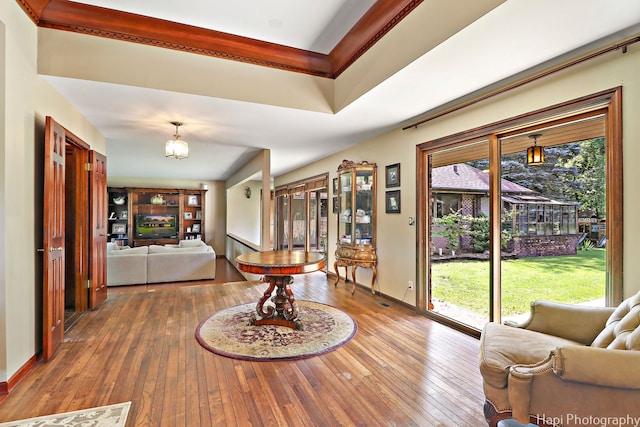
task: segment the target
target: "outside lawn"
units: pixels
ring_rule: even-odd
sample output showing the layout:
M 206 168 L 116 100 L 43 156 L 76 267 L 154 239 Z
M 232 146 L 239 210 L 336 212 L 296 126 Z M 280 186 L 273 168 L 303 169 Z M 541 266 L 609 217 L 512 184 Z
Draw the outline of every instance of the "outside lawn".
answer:
M 586 251 L 581 249 L 576 256 L 558 256 L 527 258 L 502 261 L 502 316 L 510 316 L 529 312 L 530 302 L 539 299 L 543 299 L 567 303 L 579 303 L 603 298 L 605 291 L 605 249 L 593 249 Z M 488 316 L 489 261 L 461 260 L 432 264 L 432 298 L 448 302 L 483 315 Z

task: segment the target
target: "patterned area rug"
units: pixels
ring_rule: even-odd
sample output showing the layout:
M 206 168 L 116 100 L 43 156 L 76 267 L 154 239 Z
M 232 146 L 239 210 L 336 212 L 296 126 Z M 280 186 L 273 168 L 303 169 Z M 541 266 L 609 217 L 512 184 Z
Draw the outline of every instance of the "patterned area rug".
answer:
M 131 402 L 125 402 L 111 405 L 70 412 L 39 417 L 15 421 L 0 423 L 0 427 L 103 427 L 121 427 L 125 426 L 126 419 L 130 408 Z
M 328 305 L 307 301 L 298 301 L 299 317 L 305 330 L 295 330 L 284 326 L 264 325 L 258 326 L 250 325 L 250 320 L 256 309 L 256 303 L 249 303 L 225 309 L 216 313 L 202 322 L 196 330 L 196 338 L 203 347 L 216 354 L 237 359 L 258 361 L 279 360 L 292 360 L 311 357 L 333 351 L 348 342 L 357 333 L 357 323 L 348 314 Z

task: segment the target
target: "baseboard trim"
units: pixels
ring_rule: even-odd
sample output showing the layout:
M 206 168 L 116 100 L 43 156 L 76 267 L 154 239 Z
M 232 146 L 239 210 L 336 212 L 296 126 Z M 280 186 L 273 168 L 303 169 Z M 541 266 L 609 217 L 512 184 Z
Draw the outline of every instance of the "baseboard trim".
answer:
M 4 382 L 0 382 L 0 404 L 7 398 L 10 393 L 37 365 L 40 359 L 38 355 L 34 355 L 24 364 L 22 366 L 9 380 Z

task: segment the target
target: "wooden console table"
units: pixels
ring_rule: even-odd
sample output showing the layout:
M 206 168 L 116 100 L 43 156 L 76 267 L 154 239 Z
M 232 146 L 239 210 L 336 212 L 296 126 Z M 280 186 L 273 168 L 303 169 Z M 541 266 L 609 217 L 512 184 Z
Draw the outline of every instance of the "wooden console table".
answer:
M 269 284 L 268 288 L 257 302 L 256 311 L 251 323 L 255 325 L 274 325 L 285 326 L 302 331 L 303 327 L 298 317 L 298 308 L 290 286 L 293 282 L 292 275 L 312 272 L 324 268 L 326 260 L 324 254 L 313 252 L 291 251 L 265 251 L 263 252 L 255 252 L 239 255 L 236 259 L 236 264 L 239 270 L 250 273 L 264 275 L 264 282 Z M 264 304 L 271 298 L 276 307 Z M 276 294 L 272 297 L 273 290 L 276 289 Z
M 377 256 L 374 250 L 345 247 L 339 247 L 336 251 L 335 255 L 336 259 L 334 266 L 337 278 L 336 279 L 335 286 L 337 286 L 340 280 L 339 267 L 345 267 L 345 283 L 349 281 L 348 276 L 348 267 L 352 267 L 352 286 L 351 293 L 354 294 L 356 287 L 356 271 L 358 267 L 369 268 L 372 270 L 371 290 L 372 295 L 375 295 L 375 290 L 374 286 L 377 273 Z

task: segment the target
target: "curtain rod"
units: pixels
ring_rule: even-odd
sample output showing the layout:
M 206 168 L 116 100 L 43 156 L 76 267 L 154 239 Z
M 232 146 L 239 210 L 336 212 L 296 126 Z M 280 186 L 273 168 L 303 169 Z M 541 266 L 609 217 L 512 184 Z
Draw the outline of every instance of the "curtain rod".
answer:
M 590 60 L 610 52 L 622 49 L 623 54 L 627 52 L 627 47 L 640 41 L 640 35 L 627 40 L 578 58 L 568 62 L 538 73 L 519 81 L 506 86 L 457 105 L 430 116 L 410 125 L 403 127 L 403 131 L 411 128 L 415 128 L 427 122 L 495 96 L 509 91 L 539 79 Z

